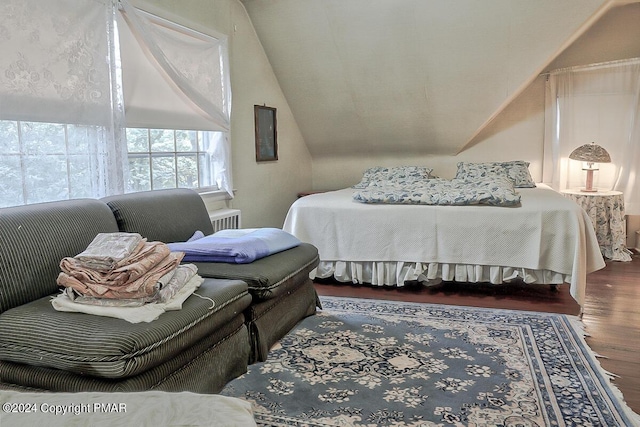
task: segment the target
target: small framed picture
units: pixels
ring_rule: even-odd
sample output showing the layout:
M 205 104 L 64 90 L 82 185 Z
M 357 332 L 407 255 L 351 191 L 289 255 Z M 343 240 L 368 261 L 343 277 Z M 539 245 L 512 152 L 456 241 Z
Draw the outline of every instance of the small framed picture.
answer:
M 256 162 L 278 160 L 277 147 L 277 131 L 276 108 L 264 106 L 254 105 L 255 134 Z

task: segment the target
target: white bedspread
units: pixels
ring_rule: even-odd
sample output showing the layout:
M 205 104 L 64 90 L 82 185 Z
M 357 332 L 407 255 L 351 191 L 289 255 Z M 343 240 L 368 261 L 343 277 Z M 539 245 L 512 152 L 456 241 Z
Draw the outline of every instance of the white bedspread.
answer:
M 468 206 L 378 205 L 361 204 L 352 200 L 353 188 L 316 194 L 300 198 L 291 206 L 282 229 L 319 248 L 320 261 L 369 261 L 464 264 L 469 265 L 503 266 L 557 272 L 570 279 L 572 295 L 582 306 L 587 274 L 604 267 L 605 263 L 600 252 L 593 227 L 586 213 L 572 201 L 544 185 L 538 184 L 538 188 L 518 188 L 522 198 L 519 207 Z

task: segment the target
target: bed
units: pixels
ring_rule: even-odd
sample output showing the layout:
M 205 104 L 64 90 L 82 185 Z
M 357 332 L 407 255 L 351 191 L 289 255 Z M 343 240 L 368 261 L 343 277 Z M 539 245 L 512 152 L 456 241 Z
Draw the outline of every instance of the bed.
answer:
M 403 188 L 417 180 L 431 179 L 431 169 L 422 169 L 417 178 L 403 168 L 399 178 L 386 168 L 372 168 L 364 172 L 362 181 L 353 187 L 301 197 L 291 205 L 282 228 L 302 241 L 315 245 L 319 249 L 320 263 L 311 278 L 334 278 L 341 282 L 363 283 L 382 286 L 401 286 L 410 281 L 430 283 L 440 281 L 507 283 L 518 279 L 526 283 L 560 284 L 569 283 L 571 296 L 582 306 L 584 301 L 587 274 L 605 266 L 590 219 L 579 206 L 544 184 L 535 184 L 528 173 L 528 162 L 519 162 L 518 172 L 528 176 L 521 180 L 511 172 L 518 203 L 505 205 L 465 204 L 378 203 L 363 203 L 354 199 L 354 195 L 375 192 L 377 187 L 390 185 Z M 476 164 L 460 162 L 456 176 L 471 181 L 503 176 L 504 162 Z

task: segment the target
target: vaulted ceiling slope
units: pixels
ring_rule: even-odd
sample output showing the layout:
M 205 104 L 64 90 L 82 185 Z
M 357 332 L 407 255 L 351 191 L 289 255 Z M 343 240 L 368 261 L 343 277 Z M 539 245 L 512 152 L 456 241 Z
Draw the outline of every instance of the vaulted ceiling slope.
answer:
M 315 0 L 242 0 L 244 4 L 312 156 L 405 153 L 448 155 L 459 152 L 487 121 L 544 69 L 571 40 L 611 5 L 607 0 Z

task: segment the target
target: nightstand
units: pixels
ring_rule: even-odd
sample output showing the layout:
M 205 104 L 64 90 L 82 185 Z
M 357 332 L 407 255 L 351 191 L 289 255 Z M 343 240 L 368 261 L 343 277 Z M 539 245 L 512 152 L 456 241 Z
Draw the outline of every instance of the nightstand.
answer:
M 631 253 L 626 247 L 626 223 L 624 209 L 624 202 L 623 193 L 619 191 L 609 191 L 585 192 L 578 189 L 568 189 L 560 191 L 564 196 L 571 199 L 584 209 L 591 220 L 595 229 L 598 242 L 603 256 L 609 259 L 617 261 L 631 261 Z

